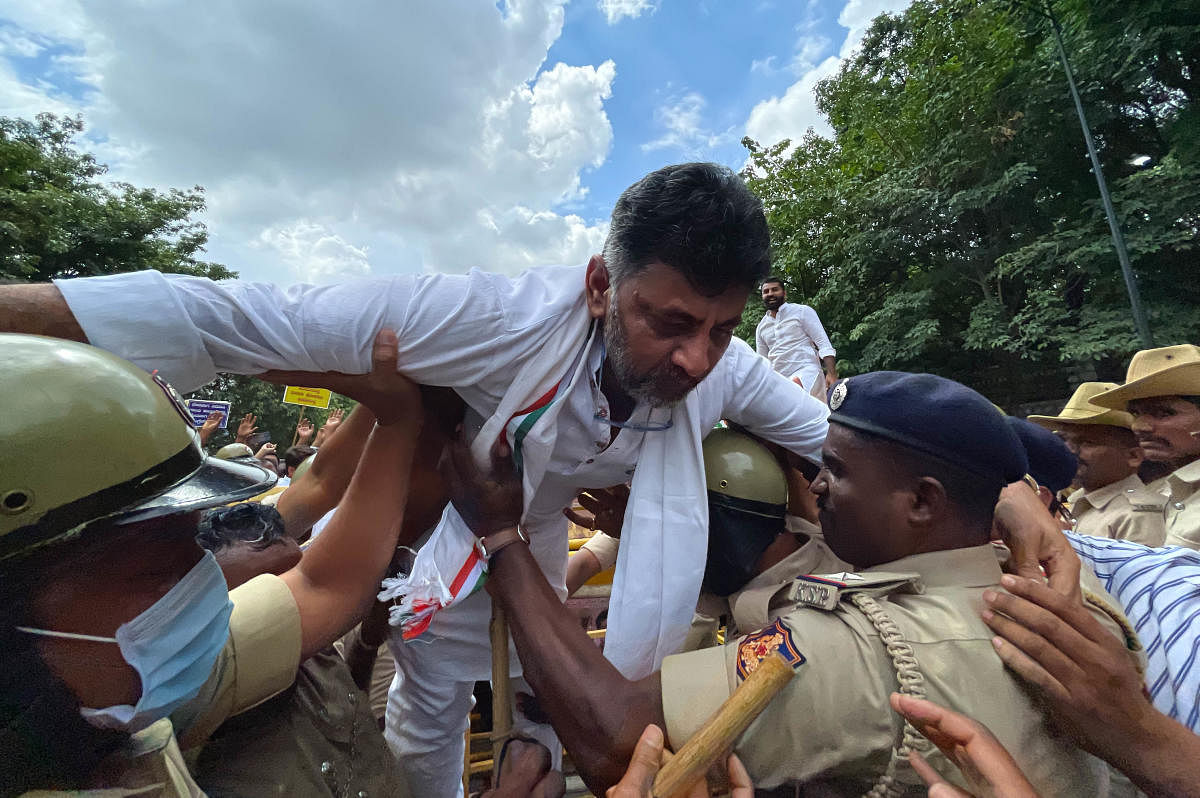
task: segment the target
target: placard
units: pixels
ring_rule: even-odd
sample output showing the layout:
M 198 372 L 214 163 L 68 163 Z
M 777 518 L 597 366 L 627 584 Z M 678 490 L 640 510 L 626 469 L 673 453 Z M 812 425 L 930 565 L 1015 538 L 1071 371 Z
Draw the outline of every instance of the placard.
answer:
M 331 400 L 332 392 L 328 389 L 287 386 L 283 398 L 283 403 L 308 406 L 319 408 L 328 408 Z
M 219 429 L 227 429 L 230 416 L 231 403 L 227 401 L 190 399 L 184 402 L 191 417 L 193 425 L 198 428 L 202 426 L 212 412 L 222 412 L 222 418 Z

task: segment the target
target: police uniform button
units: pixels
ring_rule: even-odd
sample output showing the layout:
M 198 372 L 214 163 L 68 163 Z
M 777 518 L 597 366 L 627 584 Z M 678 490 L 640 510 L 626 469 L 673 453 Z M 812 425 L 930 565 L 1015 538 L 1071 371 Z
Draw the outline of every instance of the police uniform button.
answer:
M 322 761 L 319 767 L 320 771 L 323 775 L 327 775 L 331 774 L 334 768 L 333 764 L 329 761 Z
M 354 692 L 349 692 L 347 695 L 349 701 L 352 705 L 356 704 L 357 700 L 357 694 Z
M 594 459 L 593 458 L 589 458 L 585 460 L 586 465 L 587 464 L 591 464 L 594 463 Z
M 1136 489 L 1132 488 L 1128 489 L 1126 489 L 1125 493 L 1129 493 L 1131 494 L 1136 492 Z
M 368 798 L 368 793 L 364 790 L 360 790 L 357 794 L 357 798 Z
M 1185 503 L 1177 501 L 1172 503 L 1172 508 L 1179 510 L 1183 510 L 1185 507 Z

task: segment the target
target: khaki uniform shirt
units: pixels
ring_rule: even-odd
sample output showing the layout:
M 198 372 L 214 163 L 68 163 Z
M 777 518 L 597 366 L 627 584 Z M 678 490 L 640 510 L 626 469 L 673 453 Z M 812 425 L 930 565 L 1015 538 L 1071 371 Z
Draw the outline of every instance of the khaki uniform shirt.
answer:
M 1200 458 L 1174 471 L 1166 477 L 1163 484 L 1168 493 L 1165 511 L 1166 535 L 1165 544 L 1182 546 L 1194 549 L 1200 549 Z
M 291 796 L 295 798 L 324 798 L 360 795 L 399 798 L 409 793 L 400 779 L 398 762 L 389 749 L 373 713 L 367 695 L 358 689 L 342 656 L 331 647 L 302 662 L 293 685 L 264 703 L 227 720 L 201 748 L 192 769 L 196 781 L 213 796 Z
M 1067 498 L 1072 513 L 1077 521 L 1074 532 L 1093 536 L 1133 541 L 1151 547 L 1162 546 L 1166 533 L 1162 510 L 1167 500 L 1161 495 L 1148 489 L 1135 473 L 1123 479 L 1093 491 L 1077 490 Z
M 24 798 L 50 798 L 54 796 L 79 796 L 89 798 L 203 798 L 204 794 L 189 774 L 174 728 L 187 729 L 178 739 L 202 741 L 228 717 L 258 704 L 292 684 L 299 664 L 301 633 L 299 612 L 288 586 L 276 575 L 261 575 L 229 592 L 234 608 L 230 621 L 230 636 L 208 680 L 197 697 L 168 718 L 164 719 L 133 735 L 127 745 L 101 765 L 100 771 L 116 773 L 118 783 L 106 788 L 76 792 L 38 791 L 26 792 Z
M 777 618 L 770 627 L 721 647 L 667 657 L 662 666 L 662 696 L 668 736 L 676 747 L 692 736 L 762 658 L 775 649 L 793 663 L 797 675 L 749 728 L 736 746 L 757 787 L 769 788 L 786 783 L 804 783 L 809 791 L 823 795 L 861 796 L 885 772 L 902 737 L 903 720 L 890 709 L 888 697 L 899 688 L 896 669 L 872 621 L 848 599 L 852 591 L 872 594 L 914 649 L 928 698 L 986 723 L 1009 750 L 1042 797 L 1108 795 L 1107 766 L 1054 734 L 1017 677 L 1008 672 L 990 644 L 992 633 L 979 617 L 984 589 L 998 585 L 1001 572 L 991 545 L 908 557 L 858 574 L 797 578 L 791 605 L 772 612 Z M 925 796 L 926 789 L 907 763 L 897 767 L 896 776 L 914 796 Z M 934 749 L 925 756 L 949 781 L 965 786 L 957 769 Z M 1094 613 L 1119 638 L 1120 630 L 1106 613 Z M 832 589 L 841 580 L 847 590 Z
M 691 651 L 718 645 L 717 634 L 723 616 L 728 619 L 727 637 L 731 638 L 743 632 L 755 631 L 770 623 L 768 607 L 781 588 L 791 583 L 797 576 L 815 573 L 826 573 L 850 570 L 851 566 L 838 559 L 824 542 L 818 526 L 795 516 L 788 516 L 786 524 L 788 532 L 808 535 L 809 539 L 797 550 L 755 577 L 740 590 L 727 597 L 701 593 L 691 627 L 679 652 Z

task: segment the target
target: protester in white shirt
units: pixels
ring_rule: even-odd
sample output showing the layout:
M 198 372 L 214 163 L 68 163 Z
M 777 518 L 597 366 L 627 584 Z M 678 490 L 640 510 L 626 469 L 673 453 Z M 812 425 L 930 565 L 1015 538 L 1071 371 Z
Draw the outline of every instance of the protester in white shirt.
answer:
M 760 294 L 767 311 L 756 330 L 756 347 L 758 354 L 767 357 L 774 369 L 785 376 L 799 381 L 809 393 L 825 402 L 825 393 L 837 380 L 836 353 L 815 310 L 807 305 L 786 302 L 786 290 L 781 279 L 773 276 L 763 281 Z
M 537 268 L 514 278 L 474 271 L 466 275 L 425 274 L 283 289 L 270 285 L 143 272 L 41 285 L 0 287 L 0 327 L 89 341 L 164 374 L 183 390 L 195 389 L 221 371 L 259 373 L 268 370 L 368 372 L 373 335 L 385 325 L 398 331 L 401 371 L 420 383 L 453 387 L 466 403 L 477 457 L 503 437 L 523 471 L 527 510 L 522 527 L 547 578 L 562 593 L 567 549 L 565 508 L 580 490 L 633 481 L 615 581 L 605 653 L 631 678 L 651 673 L 680 644 L 689 626 L 703 570 L 708 525 L 700 442 L 718 419 L 728 418 L 799 455 L 816 461 L 827 427 L 827 410 L 798 386 L 776 373 L 733 334 L 750 292 L 768 271 L 768 233 L 761 205 L 733 172 L 710 164 L 688 164 L 655 171 L 626 191 L 617 203 L 603 255 L 593 255 L 586 268 Z M 489 678 L 488 596 L 463 590 L 429 621 L 428 633 L 411 641 L 392 638 L 399 668 L 388 732 L 417 795 L 461 795 L 462 743 L 474 680 Z M 471 533 L 450 508 L 432 537 L 435 542 Z

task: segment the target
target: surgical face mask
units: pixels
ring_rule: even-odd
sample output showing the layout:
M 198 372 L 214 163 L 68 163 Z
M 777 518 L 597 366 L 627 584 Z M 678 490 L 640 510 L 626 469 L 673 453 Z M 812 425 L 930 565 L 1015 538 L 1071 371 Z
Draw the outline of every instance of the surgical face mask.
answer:
M 785 528 L 785 506 L 738 499 L 709 491 L 709 528 L 707 560 L 701 590 L 720 596 L 728 596 L 742 588 L 757 575 L 757 563 L 769 546 Z
M 212 553 L 207 551 L 203 558 L 161 598 L 144 611 L 118 628 L 114 637 L 95 636 L 25 627 L 15 627 L 21 631 L 37 635 L 117 644 L 124 659 L 140 676 L 142 691 L 136 706 L 126 704 L 97 709 L 81 707 L 81 715 L 94 726 L 134 733 L 167 716 L 196 695 L 207 680 L 228 638 L 232 606 L 224 577 Z

